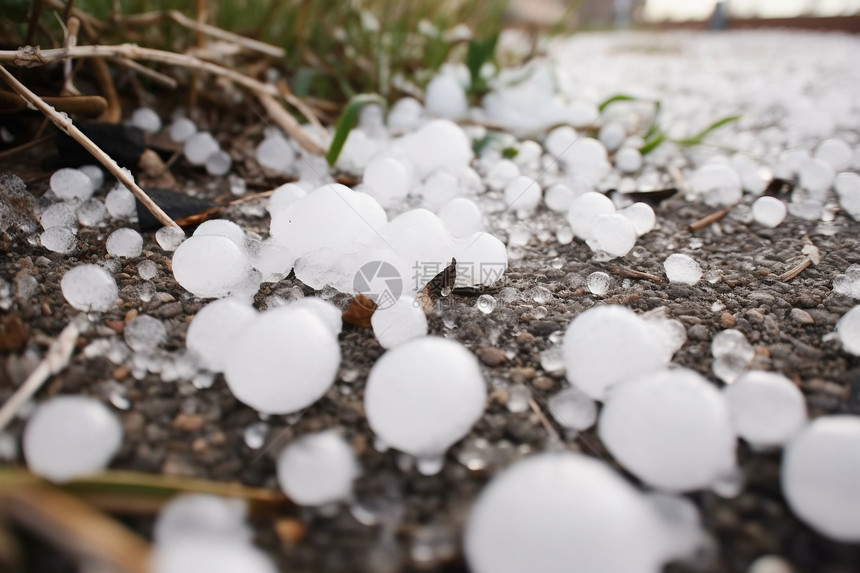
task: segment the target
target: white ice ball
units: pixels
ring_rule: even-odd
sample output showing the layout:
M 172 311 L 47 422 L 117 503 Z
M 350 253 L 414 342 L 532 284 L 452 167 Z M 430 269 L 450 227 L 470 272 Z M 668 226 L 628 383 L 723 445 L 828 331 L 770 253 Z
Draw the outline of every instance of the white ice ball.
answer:
M 196 354 L 200 360 L 202 366 L 213 372 L 220 372 L 224 370 L 227 356 L 235 343 L 237 336 L 242 329 L 257 316 L 256 310 L 248 304 L 235 298 L 226 298 L 211 302 L 198 311 L 189 325 L 186 337 L 186 345 L 188 349 Z
M 301 505 L 318 506 L 346 500 L 351 495 L 353 483 L 359 472 L 358 463 L 350 446 L 340 434 L 333 430 L 329 430 L 304 436 L 288 445 L 279 456 L 277 463 L 277 471 L 278 481 L 285 494 L 294 502 Z
M 91 264 L 85 264 L 74 267 L 65 273 L 61 281 L 61 289 L 64 297 L 75 309 L 87 312 L 97 311 L 102 312 L 111 309 L 116 303 L 119 294 L 115 279 L 108 271 L 99 266 Z
M 217 235 L 198 235 L 189 238 L 180 244 L 173 255 L 172 266 L 174 277 L 181 286 L 196 296 L 207 298 L 224 297 L 236 291 L 247 278 L 251 268 L 246 251 L 228 237 Z
M 770 447 L 781 446 L 801 430 L 807 422 L 807 414 L 805 398 L 796 385 L 784 376 L 773 372 L 751 371 L 742 375 L 733 383 L 723 388 L 722 392 L 729 406 L 733 423 L 739 436 L 756 447 Z

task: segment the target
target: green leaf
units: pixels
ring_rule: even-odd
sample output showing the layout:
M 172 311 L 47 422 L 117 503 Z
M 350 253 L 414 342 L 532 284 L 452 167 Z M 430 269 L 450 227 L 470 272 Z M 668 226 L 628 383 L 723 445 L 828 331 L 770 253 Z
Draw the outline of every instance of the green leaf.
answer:
M 634 101 L 638 98 L 625 94 L 619 94 L 612 96 L 602 102 L 598 107 L 599 112 L 602 113 L 607 107 L 613 103 L 621 101 Z
M 728 116 L 716 121 L 697 134 L 693 136 L 679 140 L 674 140 L 678 145 L 687 146 L 699 145 L 703 143 L 705 137 L 715 130 L 731 122 L 738 121 L 741 117 L 739 114 L 734 116 Z
M 655 100 L 655 109 L 653 117 L 648 129 L 643 137 L 647 141 L 655 136 L 659 132 L 658 119 L 661 111 L 662 105 L 661 100 Z
M 385 107 L 386 102 L 379 94 L 359 94 L 354 96 L 349 100 L 336 124 L 334 136 L 326 156 L 327 161 L 330 166 L 334 166 L 342 150 L 344 144 L 350 132 L 358 123 L 361 110 L 365 105 L 372 104 L 377 104 Z
M 649 153 L 655 149 L 665 141 L 665 134 L 658 131 L 650 140 L 646 140 L 644 145 L 638 149 L 643 156 Z
M 466 57 L 466 64 L 470 74 L 470 93 L 481 93 L 487 90 L 486 82 L 481 76 L 481 70 L 486 63 L 492 61 L 495 56 L 495 51 L 498 40 L 498 33 L 479 40 L 473 40 L 469 42 Z
M 517 149 L 513 147 L 507 147 L 502 150 L 502 154 L 503 158 L 510 159 L 512 159 L 516 157 L 518 153 Z

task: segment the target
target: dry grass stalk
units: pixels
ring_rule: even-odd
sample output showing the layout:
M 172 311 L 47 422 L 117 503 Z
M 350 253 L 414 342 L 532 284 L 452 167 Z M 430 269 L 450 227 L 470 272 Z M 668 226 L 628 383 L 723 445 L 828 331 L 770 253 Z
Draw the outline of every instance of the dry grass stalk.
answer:
M 108 106 L 107 102 L 102 96 L 86 95 L 77 96 L 47 97 L 42 98 L 47 104 L 62 112 L 82 115 L 88 117 L 96 117 L 104 113 Z M 27 109 L 27 103 L 14 93 L 3 90 L 0 93 L 0 110 L 7 112 L 21 111 Z
M 2 66 L 0 66 L 0 75 L 9 86 L 28 102 L 38 109 L 60 129 L 76 140 L 116 177 L 120 182 L 124 184 L 153 215 L 158 221 L 167 226 L 179 228 L 176 224 L 136 183 L 129 172 L 120 168 L 115 161 L 111 158 L 75 126 L 69 117 L 58 112 L 20 82 Z
M 274 97 L 266 93 L 257 92 L 256 95 L 259 101 L 263 106 L 267 113 L 277 125 L 293 138 L 305 149 L 313 154 L 323 155 L 325 151 L 310 135 L 307 131 L 303 129 L 296 119 L 277 102 Z
M 249 50 L 259 52 L 277 58 L 284 58 L 286 54 L 285 49 L 242 36 L 208 24 L 198 22 L 187 17 L 179 11 L 174 10 L 168 12 L 168 16 L 177 23 L 190 29 L 212 37 L 227 41 L 241 46 Z
M 728 215 L 734 208 L 736 203 L 725 208 L 710 214 L 690 224 L 689 228 L 693 231 L 700 230 L 714 223 L 719 221 Z
M 126 58 L 118 57 L 116 58 L 109 58 L 110 61 L 134 71 L 141 75 L 147 76 L 154 81 L 166 87 L 173 89 L 177 88 L 179 84 L 176 80 L 166 75 L 144 66 L 135 61 Z
M 613 273 L 626 278 L 649 280 L 658 284 L 663 282 L 661 277 L 648 273 L 623 267 L 614 267 L 610 269 Z

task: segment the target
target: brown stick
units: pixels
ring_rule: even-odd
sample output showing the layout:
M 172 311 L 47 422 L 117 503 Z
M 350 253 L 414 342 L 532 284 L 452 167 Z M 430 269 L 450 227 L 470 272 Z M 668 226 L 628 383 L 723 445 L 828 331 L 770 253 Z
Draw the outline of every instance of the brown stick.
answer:
M 663 282 L 662 278 L 652 274 L 623 267 L 614 267 L 609 270 L 614 273 L 626 278 L 642 279 L 649 280 L 658 284 Z
M 786 282 L 796 277 L 812 263 L 811 259 L 808 256 L 806 259 L 793 268 L 779 276 L 778 279 L 781 281 Z
M 46 103 L 54 107 L 59 111 L 72 114 L 80 114 L 89 117 L 97 117 L 107 109 L 107 102 L 102 96 L 77 95 L 79 96 L 52 97 L 46 96 L 42 98 Z M 0 112 L 14 112 L 27 109 L 27 103 L 14 93 L 4 90 L 0 92 Z
M 734 208 L 736 204 L 730 206 L 710 214 L 690 224 L 689 227 L 692 231 L 697 231 L 719 221 L 728 215 Z
M 136 183 L 129 172 L 120 168 L 115 161 L 102 150 L 77 128 L 68 117 L 58 112 L 20 82 L 2 66 L 0 66 L 0 77 L 23 98 L 38 109 L 60 129 L 77 141 L 113 174 L 120 182 L 124 184 L 153 215 L 160 222 L 164 225 L 181 229 Z
M 271 95 L 264 93 L 256 93 L 258 99 L 274 122 L 292 137 L 309 152 L 320 155 L 326 153 L 301 126 L 296 119 L 279 104 Z
M 169 76 L 156 71 L 127 58 L 118 57 L 116 58 L 109 58 L 110 61 L 119 65 L 123 66 L 140 74 L 148 77 L 154 81 L 172 89 L 178 88 L 178 82 Z
M 64 61 L 64 83 L 60 93 L 63 95 L 81 95 L 79 90 L 75 87 L 72 64 L 72 60 L 70 58 Z M 67 49 L 73 47 L 77 44 L 77 37 L 80 27 L 80 20 L 74 16 L 68 19 L 65 43 Z M 71 8 L 71 2 L 68 7 Z
M 168 12 L 168 16 L 177 23 L 188 28 L 209 36 L 230 42 L 241 46 L 247 49 L 266 54 L 276 58 L 283 58 L 286 54 L 284 49 L 267 43 L 255 40 L 236 34 L 208 24 L 198 22 L 187 17 L 179 11 L 175 10 Z

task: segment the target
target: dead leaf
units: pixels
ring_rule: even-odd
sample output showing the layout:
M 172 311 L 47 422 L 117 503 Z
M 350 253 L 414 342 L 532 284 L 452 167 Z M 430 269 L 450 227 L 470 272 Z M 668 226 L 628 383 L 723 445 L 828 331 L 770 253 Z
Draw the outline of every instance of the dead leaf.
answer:
M 438 298 L 448 295 L 453 289 L 456 282 L 456 259 L 452 258 L 451 263 L 444 269 L 428 282 L 416 298 L 416 302 L 425 312 L 429 312 Z
M 3 318 L 0 322 L 0 354 L 15 353 L 22 351 L 26 347 L 29 337 L 29 332 L 18 314 L 12 314 Z
M 344 322 L 358 328 L 371 328 L 371 318 L 378 305 L 363 294 L 359 293 L 352 300 L 347 310 L 343 313 L 342 318 Z

